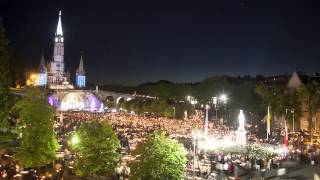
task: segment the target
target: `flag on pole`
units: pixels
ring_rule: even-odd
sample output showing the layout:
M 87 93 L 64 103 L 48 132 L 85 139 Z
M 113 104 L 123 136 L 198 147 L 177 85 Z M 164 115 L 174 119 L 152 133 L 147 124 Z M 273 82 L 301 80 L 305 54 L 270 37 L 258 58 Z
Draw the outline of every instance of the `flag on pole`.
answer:
M 287 120 L 288 116 L 287 115 L 287 110 L 286 108 L 285 121 L 285 130 L 284 134 L 285 132 L 284 137 L 284 142 L 283 143 L 285 146 L 286 148 L 288 145 L 288 133 Z
M 288 130 L 286 120 L 285 122 L 285 131 L 284 144 L 286 148 L 288 145 Z
M 270 112 L 270 108 L 268 105 L 268 109 L 267 120 L 267 140 L 271 132 L 270 131 L 270 118 L 271 120 Z

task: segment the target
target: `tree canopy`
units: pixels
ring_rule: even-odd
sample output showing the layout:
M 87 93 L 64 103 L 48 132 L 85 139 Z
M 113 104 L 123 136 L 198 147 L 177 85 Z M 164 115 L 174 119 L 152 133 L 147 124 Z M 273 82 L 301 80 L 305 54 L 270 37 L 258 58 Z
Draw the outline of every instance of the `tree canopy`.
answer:
M 161 99 L 143 99 L 137 98 L 132 100 L 123 102 L 122 107 L 123 108 L 130 112 L 132 111 L 137 114 L 152 114 L 152 115 L 168 117 L 172 118 L 173 117 L 178 118 L 182 118 L 184 114 L 184 111 L 187 111 L 188 115 L 192 115 L 194 112 L 194 107 L 188 102 L 169 102 L 165 100 Z
M 311 81 L 310 83 L 304 84 L 299 87 L 298 92 L 300 96 L 301 99 L 307 107 L 308 115 L 308 125 L 309 130 L 312 130 L 313 126 L 312 124 L 312 120 L 313 114 L 315 114 L 320 106 L 320 85 L 319 83 L 315 81 Z
M 4 27 L 3 28 L 1 17 L 0 20 L 0 128 L 7 128 L 8 126 L 8 115 L 9 109 L 8 105 L 10 78 L 9 72 L 10 66 L 10 60 L 9 51 L 8 40 L 7 40 Z
M 99 176 L 110 175 L 113 173 L 116 166 L 119 158 L 119 154 L 117 151 L 120 146 L 120 143 L 115 133 L 112 129 L 111 125 L 106 121 L 102 122 L 94 121 L 89 121 L 82 124 L 78 130 L 73 134 L 72 147 L 73 152 L 74 150 L 75 162 L 75 172 L 77 176 Z
M 132 179 L 138 179 L 161 180 L 165 179 L 176 180 L 181 179 L 183 175 L 185 170 L 186 158 L 186 152 L 181 144 L 174 140 L 167 137 L 161 132 L 156 132 L 156 133 L 148 137 L 144 144 L 139 145 L 133 154 L 137 157 L 135 161 L 130 164 L 132 175 Z
M 298 112 L 300 109 L 300 104 L 299 97 L 296 91 L 291 91 L 283 85 L 269 85 L 261 84 L 256 87 L 256 92 L 260 95 L 263 100 L 265 107 L 270 105 L 272 109 L 272 113 L 276 115 L 277 116 L 281 116 L 285 115 L 286 111 L 286 109 L 294 109 Z
M 52 162 L 56 157 L 55 151 L 57 150 L 58 146 L 57 140 L 54 132 L 53 125 L 53 109 L 48 104 L 44 94 L 40 89 L 34 88 L 27 88 L 25 95 L 15 106 L 19 114 L 19 118 L 18 127 L 21 132 L 21 144 L 15 156 L 16 159 L 19 160 L 23 167 L 39 167 L 43 166 Z

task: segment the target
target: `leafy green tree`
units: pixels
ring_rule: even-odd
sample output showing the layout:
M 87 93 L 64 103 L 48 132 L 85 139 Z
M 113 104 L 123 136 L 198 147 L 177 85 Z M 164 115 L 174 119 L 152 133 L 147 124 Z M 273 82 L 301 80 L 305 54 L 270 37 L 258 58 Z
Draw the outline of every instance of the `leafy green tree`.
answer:
M 82 124 L 78 130 L 73 135 L 71 142 L 72 142 L 72 149 L 74 153 L 75 159 L 75 171 L 76 175 L 81 176 L 93 176 L 98 178 L 100 176 L 110 175 L 113 173 L 116 166 L 119 158 L 119 154 L 117 151 L 120 146 L 120 143 L 115 133 L 112 129 L 111 125 L 107 121 L 101 122 L 95 121 L 91 121 Z M 72 140 L 76 137 L 76 141 Z
M 256 87 L 256 92 L 260 95 L 263 100 L 265 104 L 265 106 L 271 106 L 272 108 L 272 114 L 276 115 L 277 116 L 281 116 L 285 111 L 284 103 L 283 100 L 285 99 L 284 90 L 285 92 L 285 87 L 283 86 L 273 85 L 269 85 L 261 84 Z
M 155 96 L 161 99 L 170 100 L 168 99 L 177 100 L 183 100 L 187 95 L 191 93 L 191 84 L 187 84 L 181 83 L 180 84 L 171 82 L 169 81 L 162 80 L 154 83 L 147 83 L 140 85 L 136 87 L 136 92 L 139 94 L 143 94 L 148 95 Z
M 180 118 L 184 117 L 184 114 L 186 110 L 189 117 L 191 115 L 194 113 L 195 109 L 193 105 L 188 102 L 184 102 L 182 103 L 178 103 L 174 104 L 175 109 L 176 113 L 176 117 Z
M 312 118 L 313 116 L 317 111 L 320 105 L 320 85 L 318 82 L 314 81 L 311 82 L 307 84 L 303 84 L 303 85 L 299 87 L 298 92 L 300 96 L 302 101 L 304 102 L 307 107 L 308 113 L 308 128 L 311 132 L 313 127 L 312 122 Z
M 8 44 L 9 42 L 6 37 L 4 26 L 3 28 L 1 17 L 0 19 L 0 128 L 7 128 L 8 126 L 8 113 L 9 111 L 8 102 L 9 93 L 10 77 L 9 73 L 10 65 L 9 47 Z
M 21 143 L 19 147 L 15 156 L 16 159 L 19 160 L 23 167 L 40 167 L 50 163 L 56 158 L 55 151 L 57 150 L 58 146 L 57 140 L 54 132 L 53 125 L 53 109 L 48 104 L 44 94 L 40 89 L 34 88 L 27 88 L 25 94 L 25 95 L 15 106 L 19 114 L 19 119 L 18 126 L 21 131 Z
M 151 180 L 161 180 L 165 179 L 176 180 L 181 179 L 185 171 L 184 167 L 187 160 L 186 157 L 186 152 L 181 144 L 180 144 L 166 136 L 161 132 L 157 132 L 153 135 L 148 137 L 144 144 L 141 144 L 133 153 L 137 157 L 135 161 L 130 164 L 132 175 L 132 179 L 136 180 L 140 179 L 142 180 L 146 179 Z
M 284 118 L 286 114 L 286 110 L 296 109 L 295 110 L 295 116 L 297 119 L 300 115 L 301 110 L 300 106 L 300 102 L 298 97 L 298 93 L 295 91 L 291 91 L 287 88 L 285 86 L 277 85 L 269 85 L 261 84 L 256 87 L 256 92 L 260 95 L 264 102 L 265 106 L 271 106 L 271 110 L 272 118 L 275 114 L 275 116 L 282 117 Z M 288 114 L 288 118 L 290 114 L 290 112 L 289 111 Z

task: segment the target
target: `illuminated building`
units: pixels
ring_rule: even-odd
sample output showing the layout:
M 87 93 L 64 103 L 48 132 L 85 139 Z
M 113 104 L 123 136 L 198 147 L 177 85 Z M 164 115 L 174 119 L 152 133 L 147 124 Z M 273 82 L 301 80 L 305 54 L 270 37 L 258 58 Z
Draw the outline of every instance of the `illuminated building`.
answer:
M 84 68 L 83 62 L 83 58 L 81 55 L 79 67 L 76 72 L 76 84 L 78 88 L 82 88 L 85 87 L 86 82 L 86 78 Z
M 47 69 L 45 65 L 45 61 L 44 56 L 42 51 L 42 54 L 40 64 L 38 78 L 39 79 L 38 82 L 39 82 L 38 85 L 44 87 L 46 86 L 47 82 Z
M 49 89 L 74 89 L 70 79 L 70 75 L 69 71 L 66 71 L 64 59 L 64 38 L 62 24 L 62 14 L 59 10 L 59 15 L 57 27 L 54 37 L 54 45 L 52 59 L 46 66 L 45 59 L 43 53 L 41 57 L 39 69 L 37 76 L 38 80 L 33 82 L 32 77 L 28 77 L 28 81 L 27 85 L 39 86 L 48 88 Z M 84 88 L 86 84 L 85 80 L 86 80 L 83 64 L 82 55 L 81 57 L 80 64 L 76 74 L 76 84 L 78 88 Z

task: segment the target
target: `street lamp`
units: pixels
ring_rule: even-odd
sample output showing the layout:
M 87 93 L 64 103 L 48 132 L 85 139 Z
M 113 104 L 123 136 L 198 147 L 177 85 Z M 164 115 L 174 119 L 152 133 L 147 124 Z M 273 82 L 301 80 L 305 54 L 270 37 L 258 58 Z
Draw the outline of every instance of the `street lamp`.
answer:
M 219 104 L 220 102 L 223 103 L 225 106 L 227 103 L 228 98 L 226 94 L 221 94 L 219 97 Z M 225 118 L 224 116 L 225 119 L 226 117 L 226 113 L 224 113 Z M 222 123 L 223 125 L 223 122 Z
M 218 121 L 217 112 L 217 105 L 218 101 L 217 97 L 212 97 L 212 99 L 215 109 L 215 117 L 216 121 Z
M 221 102 L 223 102 L 225 105 L 227 102 L 227 95 L 225 94 L 221 94 L 219 98 Z
M 200 136 L 200 135 L 199 131 L 192 131 L 193 143 L 193 163 L 192 167 L 193 169 L 192 168 L 193 172 L 193 180 L 195 180 L 195 163 L 196 149 L 196 138 L 199 138 Z
M 194 105 L 198 103 L 198 102 L 195 98 L 189 95 L 186 97 L 187 102 L 188 100 L 189 102 L 189 103 L 193 105 L 194 106 L 196 106 Z
M 292 129 L 294 133 L 295 131 L 295 109 L 292 109 L 291 112 L 293 115 L 293 129 Z
M 74 145 L 78 144 L 79 142 L 79 138 L 77 134 L 74 134 L 71 139 L 71 144 Z
M 209 105 L 205 105 L 206 114 L 205 119 L 205 125 L 204 129 L 205 133 L 205 137 L 207 137 L 208 133 L 208 112 L 210 108 L 210 106 Z
M 295 132 L 295 109 L 293 108 L 294 109 L 287 109 L 286 107 L 286 113 L 287 115 L 287 111 L 290 110 L 290 111 L 292 115 L 292 120 L 293 122 L 292 127 L 292 131 Z

